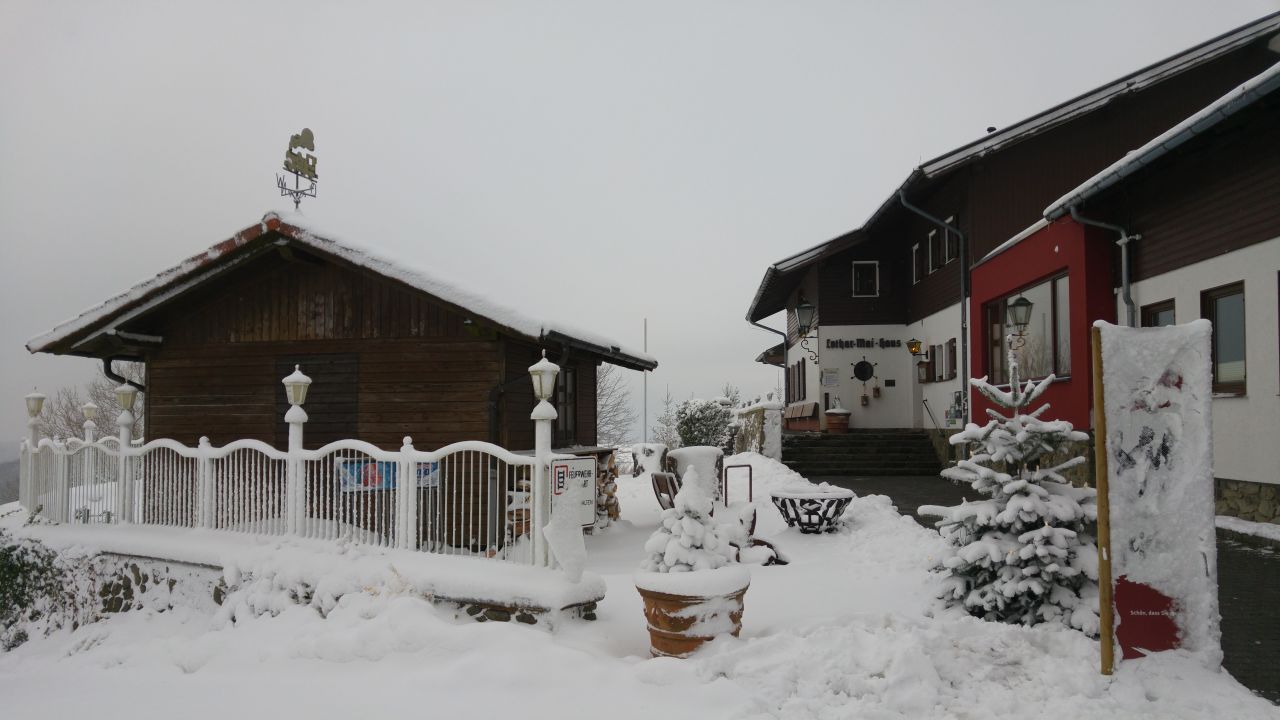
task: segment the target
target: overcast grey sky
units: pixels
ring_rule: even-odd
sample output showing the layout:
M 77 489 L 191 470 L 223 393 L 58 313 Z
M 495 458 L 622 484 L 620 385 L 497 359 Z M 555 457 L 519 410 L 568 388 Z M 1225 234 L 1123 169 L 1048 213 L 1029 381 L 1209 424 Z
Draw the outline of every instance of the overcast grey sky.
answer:
M 1280 0 L 1003 2 L 752 2 L 90 3 L 2 1 L 0 14 L 0 439 L 25 433 L 21 394 L 86 379 L 95 367 L 87 360 L 28 355 L 24 341 L 289 203 L 278 197 L 273 181 L 290 134 L 307 125 L 316 132 L 321 196 L 302 206 L 309 216 L 431 265 L 439 275 L 537 317 L 559 319 L 639 346 L 643 318 L 650 318 L 650 350 L 662 363 L 650 382 L 651 417 L 666 384 L 677 398 L 716 395 L 727 380 L 753 395 L 773 388 L 778 373 L 751 360 L 775 339 L 742 319 L 767 264 L 860 224 L 916 163 L 1248 21 L 1280 8 Z

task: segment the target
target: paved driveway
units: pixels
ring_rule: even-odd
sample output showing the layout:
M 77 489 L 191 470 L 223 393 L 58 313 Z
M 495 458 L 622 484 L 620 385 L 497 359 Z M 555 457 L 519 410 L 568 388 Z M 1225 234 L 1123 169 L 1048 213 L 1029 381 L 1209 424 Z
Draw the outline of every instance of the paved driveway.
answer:
M 1243 684 L 1274 703 L 1280 704 L 1280 549 L 1245 545 L 1219 536 L 1219 596 L 1222 619 L 1224 662 L 1226 669 Z M 902 514 L 909 515 L 927 527 L 932 527 L 931 519 L 917 516 L 916 509 L 921 505 L 956 505 L 964 498 L 974 500 L 980 497 L 976 492 L 935 476 L 920 477 L 831 477 L 811 478 L 854 490 L 859 495 L 882 494 L 890 497 Z

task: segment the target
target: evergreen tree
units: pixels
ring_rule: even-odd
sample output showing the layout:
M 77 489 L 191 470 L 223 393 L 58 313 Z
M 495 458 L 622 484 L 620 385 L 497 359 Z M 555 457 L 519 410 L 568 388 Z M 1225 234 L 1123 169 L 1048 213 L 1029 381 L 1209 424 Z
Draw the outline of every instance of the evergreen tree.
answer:
M 953 547 L 938 568 L 947 574 L 942 598 L 951 606 L 962 605 L 973 615 L 989 620 L 1026 624 L 1058 621 L 1094 636 L 1098 630 L 1097 551 L 1087 525 L 1096 518 L 1095 490 L 1074 487 L 1059 473 L 1086 461 L 1079 455 L 1047 468 L 1044 463 L 1089 437 L 1065 421 L 1040 419 L 1049 405 L 1024 413 L 1052 383 L 1053 376 L 1019 387 L 1017 362 L 1010 356 L 1012 381 L 1006 393 L 981 378 L 971 381 L 976 389 L 1007 412 L 988 410 L 991 420 L 983 427 L 972 423 L 951 438 L 951 444 L 969 444 L 972 456 L 943 471 L 943 477 L 967 483 L 987 499 L 952 507 L 924 506 L 919 512 L 941 518 L 936 526 Z
M 675 449 L 681 446 L 679 434 L 677 428 L 677 406 L 668 386 L 663 401 L 663 410 L 651 432 L 655 442 L 664 444 L 670 449 Z

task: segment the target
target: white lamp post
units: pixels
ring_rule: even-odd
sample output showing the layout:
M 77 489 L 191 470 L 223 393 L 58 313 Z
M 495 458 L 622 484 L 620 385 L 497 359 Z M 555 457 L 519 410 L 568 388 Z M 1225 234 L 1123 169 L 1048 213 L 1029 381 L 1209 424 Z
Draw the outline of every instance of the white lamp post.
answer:
M 28 443 L 27 464 L 24 482 L 20 484 L 20 501 L 23 507 L 29 510 L 34 509 L 32 494 L 37 448 L 39 440 L 38 418 L 42 410 L 46 396 L 35 390 L 24 397 L 28 416 Z
M 286 481 L 286 520 L 287 532 L 294 534 L 298 532 L 305 510 L 304 506 L 305 500 L 302 487 L 300 454 L 303 449 L 303 430 L 308 417 L 302 406 L 305 401 L 312 380 L 300 371 L 300 366 L 296 365 L 294 372 L 282 379 L 287 399 L 291 406 L 284 418 L 289 427 L 288 449 L 289 457 Z
M 534 565 L 545 566 L 550 564 L 547 542 L 543 530 L 549 519 L 551 498 L 548 474 L 552 451 L 552 424 L 558 417 L 557 411 L 548 401 L 554 393 L 556 378 L 560 368 L 546 358 L 545 349 L 541 359 L 529 368 L 535 396 L 539 401 L 530 415 L 535 424 L 535 446 L 533 514 Z
M 87 402 L 80 408 L 85 421 L 83 425 L 85 436 L 85 441 L 90 443 L 94 441 L 95 437 L 96 425 L 95 421 L 99 409 L 97 405 L 91 402 Z

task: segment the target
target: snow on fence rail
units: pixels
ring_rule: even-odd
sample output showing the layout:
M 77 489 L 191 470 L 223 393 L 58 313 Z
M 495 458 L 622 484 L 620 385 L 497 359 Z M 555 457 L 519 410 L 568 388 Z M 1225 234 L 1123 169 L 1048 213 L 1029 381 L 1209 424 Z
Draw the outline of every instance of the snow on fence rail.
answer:
M 488 442 L 466 441 L 429 452 L 414 449 L 408 437 L 403 448 L 391 452 L 358 440 L 341 440 L 314 450 L 281 451 L 257 440 L 240 440 L 215 448 L 204 438 L 196 448 L 163 438 L 119 451 L 120 441 L 110 438 L 94 442 L 41 439 L 35 446 L 22 441 L 20 505 L 48 521 L 62 523 L 126 523 L 337 540 L 445 554 L 490 557 L 532 565 L 535 559 L 533 532 L 534 457 L 516 455 Z

